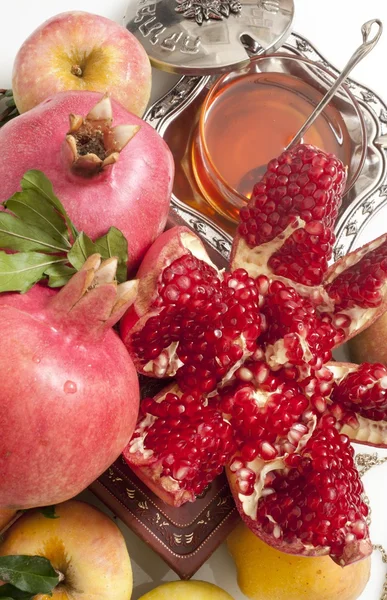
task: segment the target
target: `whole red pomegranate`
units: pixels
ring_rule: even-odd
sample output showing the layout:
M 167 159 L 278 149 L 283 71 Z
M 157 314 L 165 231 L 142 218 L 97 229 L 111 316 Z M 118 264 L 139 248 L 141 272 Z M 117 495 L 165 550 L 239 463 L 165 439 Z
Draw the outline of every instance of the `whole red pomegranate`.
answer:
M 133 432 L 138 414 L 139 394 L 138 378 L 132 362 L 124 346 L 112 327 L 133 300 L 137 289 L 137 280 L 117 285 L 114 279 L 117 263 L 114 258 L 101 263 L 99 255 L 92 255 L 59 293 L 37 285 L 25 295 L 5 294 L 0 296 L 0 313 L 2 325 L 2 341 L 0 349 L 0 358 L 3 370 L 0 386 L 1 409 L 0 414 L 0 507 L 25 508 L 58 503 L 70 498 L 83 490 L 115 460 L 128 442 Z
M 198 480 L 211 482 L 224 462 L 239 513 L 252 531 L 273 546 L 287 553 L 312 556 L 328 554 L 341 566 L 360 560 L 372 552 L 367 523 L 368 513 L 350 439 L 383 447 L 387 442 L 387 370 L 380 364 L 351 365 L 332 362 L 332 350 L 369 324 L 385 311 L 387 292 L 387 236 L 383 236 L 328 267 L 334 241 L 333 227 L 340 205 L 346 175 L 344 167 L 336 158 L 312 147 L 301 145 L 272 161 L 261 181 L 255 186 L 251 201 L 243 211 L 233 246 L 230 273 L 217 273 L 207 259 L 199 242 L 179 236 L 160 237 L 148 253 L 140 269 L 139 296 L 124 317 L 122 335 L 141 373 L 159 377 L 176 376 L 180 387 L 168 401 L 168 390 L 145 403 L 135 434 L 123 455 L 160 496 L 173 504 L 194 500 Z M 188 436 L 190 410 L 199 405 L 212 416 Z M 222 293 L 224 282 L 234 290 L 233 294 Z M 213 433 L 216 422 L 227 437 Z M 200 447 L 201 474 L 195 467 Z
M 169 208 L 174 172 L 173 158 L 166 144 L 153 128 L 136 116 L 128 112 L 117 102 L 94 92 L 79 91 L 60 92 L 24 114 L 6 124 L 0 131 L 0 146 L 2 157 L 0 168 L 0 200 L 4 201 L 19 189 L 20 181 L 25 172 L 30 169 L 40 169 L 51 181 L 55 192 L 62 202 L 76 227 L 94 239 L 106 233 L 111 226 L 119 228 L 128 240 L 129 269 L 136 266 L 150 245 L 164 229 Z

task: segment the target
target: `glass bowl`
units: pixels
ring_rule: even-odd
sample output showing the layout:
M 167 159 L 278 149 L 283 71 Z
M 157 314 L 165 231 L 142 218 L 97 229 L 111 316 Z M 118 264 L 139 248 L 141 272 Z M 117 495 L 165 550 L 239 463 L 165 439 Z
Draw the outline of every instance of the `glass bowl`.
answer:
M 279 53 L 253 58 L 246 68 L 222 75 L 210 89 L 202 106 L 198 126 L 193 138 L 191 157 L 194 175 L 201 192 L 215 210 L 232 221 L 236 221 L 241 207 L 247 202 L 253 187 L 265 171 L 268 161 L 281 153 L 331 86 L 336 76 L 323 65 L 290 54 Z M 346 192 L 355 184 L 363 166 L 367 149 L 366 129 L 361 108 L 347 86 L 343 85 L 329 104 L 306 133 L 302 141 L 316 146 L 339 157 L 348 169 Z

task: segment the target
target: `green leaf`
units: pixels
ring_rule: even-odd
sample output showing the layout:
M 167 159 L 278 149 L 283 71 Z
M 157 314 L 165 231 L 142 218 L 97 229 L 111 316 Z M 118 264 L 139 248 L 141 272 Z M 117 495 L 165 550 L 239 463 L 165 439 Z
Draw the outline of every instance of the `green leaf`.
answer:
M 126 281 L 127 275 L 127 262 L 128 258 L 127 241 L 123 234 L 117 228 L 111 227 L 107 234 L 98 239 L 94 242 L 85 234 L 81 232 L 76 240 L 68 254 L 68 259 L 75 269 L 79 270 L 82 266 L 88 257 L 95 253 L 101 254 L 102 259 L 107 259 L 114 256 L 118 258 L 117 279 L 120 282 Z
M 97 239 L 94 243 L 96 252 L 100 253 L 103 259 L 106 259 L 113 256 L 118 257 L 117 279 L 120 283 L 126 281 L 127 277 L 128 246 L 126 238 L 120 230 L 112 226 L 105 235 Z
M 10 584 L 7 584 L 0 586 L 0 596 L 1 600 L 32 600 L 33 597 L 30 592 L 21 591 L 14 586 Z
M 24 175 L 21 182 L 21 186 L 24 191 L 30 190 L 34 190 L 42 197 L 49 201 L 52 206 L 54 206 L 65 219 L 67 225 L 72 234 L 74 239 L 78 236 L 78 232 L 66 212 L 62 204 L 55 194 L 54 195 L 53 187 L 49 179 L 39 170 L 29 170 Z
M 20 590 L 34 594 L 39 594 L 50 593 L 59 582 L 59 577 L 49 561 L 45 557 L 35 556 L 16 555 L 14 556 L 4 556 L 0 557 L 0 580 L 11 584 Z
M 52 506 L 41 507 L 39 510 L 40 513 L 44 516 L 49 519 L 56 519 L 60 517 L 55 513 L 56 506 L 54 505 L 50 505 Z
M 57 211 L 54 206 L 34 190 L 27 190 L 29 191 L 17 192 L 11 198 L 4 203 L 4 206 L 29 225 L 33 225 L 41 229 L 50 235 L 54 239 L 59 242 L 67 248 L 71 248 L 67 227 L 64 219 Z
M 44 231 L 32 225 L 26 223 L 14 216 L 5 212 L 0 212 L 0 247 L 16 251 L 41 251 L 51 253 L 55 253 L 67 251 L 68 247 L 63 243 L 61 244 Z
M 83 232 L 81 232 L 76 239 L 71 249 L 68 253 L 67 257 L 69 261 L 78 272 L 82 266 L 87 258 L 96 252 L 95 245 L 91 239 Z
M 51 266 L 66 262 L 66 258 L 51 257 L 47 255 L 35 252 L 22 252 L 15 254 L 7 254 L 4 252 L 0 252 L 0 292 L 15 291 L 26 292 L 34 284 L 41 279 L 46 270 Z
M 43 272 L 48 278 L 48 286 L 53 288 L 60 287 L 64 286 L 76 272 L 75 269 L 64 264 L 59 263 L 50 266 Z

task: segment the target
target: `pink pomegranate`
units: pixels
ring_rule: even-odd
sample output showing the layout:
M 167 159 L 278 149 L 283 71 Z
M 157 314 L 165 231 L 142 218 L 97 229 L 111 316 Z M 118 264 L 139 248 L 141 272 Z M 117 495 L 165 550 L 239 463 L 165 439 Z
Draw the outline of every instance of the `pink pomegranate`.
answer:
M 13 294 L 1 294 L 0 311 L 2 327 L 2 341 L 0 351 L 3 374 L 0 384 L 1 411 L 0 416 L 1 439 L 0 444 L 0 508 L 24 508 L 59 503 L 79 493 L 105 470 L 118 456 L 132 435 L 138 414 L 139 390 L 137 375 L 132 362 L 121 340 L 111 328 L 133 301 L 137 287 L 137 281 L 127 282 L 117 286 L 115 280 L 116 258 L 101 263 L 99 255 L 92 255 L 59 293 L 37 285 L 25 295 Z
M 56 94 L 29 111 L 8 123 L 0 131 L 0 145 L 2 156 L 0 167 L 1 201 L 5 200 L 18 190 L 22 176 L 29 168 L 43 171 L 53 184 L 54 191 L 60 199 L 78 230 L 82 230 L 93 239 L 106 233 L 110 226 L 114 226 L 121 230 L 128 242 L 129 260 L 128 265 L 130 269 L 136 266 L 150 245 L 164 229 L 168 213 L 174 172 L 173 158 L 166 144 L 153 128 L 136 116 L 128 112 L 117 102 L 93 92 L 79 91 L 70 91 Z
M 139 297 L 124 318 L 123 334 L 129 350 L 143 373 L 166 378 L 175 373 L 181 389 L 190 394 L 191 375 L 203 361 L 208 370 L 198 380 L 212 380 L 211 387 L 201 389 L 201 406 L 215 410 L 232 429 L 231 456 L 226 459 L 228 476 L 238 510 L 248 526 L 268 543 L 284 552 L 312 556 L 328 554 L 342 566 L 362 559 L 372 551 L 367 522 L 368 510 L 363 498 L 363 488 L 356 469 L 350 439 L 378 446 L 387 445 L 387 371 L 380 364 L 349 365 L 331 362 L 332 350 L 376 319 L 385 310 L 387 293 L 385 235 L 328 268 L 334 241 L 333 227 L 341 201 L 346 171 L 337 159 L 311 147 L 300 146 L 270 163 L 266 174 L 254 189 L 252 200 L 243 212 L 232 251 L 232 273 L 218 274 L 201 253 L 204 269 L 195 261 L 195 283 L 201 288 L 205 302 L 193 302 L 194 309 L 178 318 L 176 308 L 192 303 L 192 282 L 183 290 L 173 289 L 169 305 L 165 298 L 169 283 L 178 289 L 178 278 L 187 274 L 181 266 L 198 243 L 175 243 L 176 255 L 168 250 L 171 238 L 160 238 L 148 253 L 140 269 Z M 184 415 L 188 404 L 176 399 L 179 415 L 174 415 L 175 407 L 162 409 L 164 393 L 146 403 L 134 437 L 125 451 L 125 457 L 160 496 L 165 498 L 164 474 L 170 489 L 180 491 L 179 502 L 193 500 L 197 491 L 190 480 L 196 447 L 201 447 L 200 441 L 185 435 Z M 222 318 L 212 312 L 223 281 L 235 280 L 234 289 L 239 290 L 238 315 L 232 313 L 232 324 L 238 328 L 239 344 L 245 349 L 243 315 L 248 317 L 247 328 L 260 323 L 248 352 L 242 352 L 236 360 L 229 344 L 220 355 L 212 352 L 213 363 L 207 361 L 207 349 L 217 347 L 204 344 L 194 353 L 181 350 L 189 339 L 195 349 L 200 338 L 194 336 L 205 322 L 205 340 L 223 336 L 222 319 L 230 311 L 228 296 L 223 296 Z M 201 456 L 202 470 L 209 482 L 219 472 L 207 457 Z M 182 445 L 170 446 L 166 455 L 162 441 L 171 429 L 173 420 L 173 438 Z M 185 458 L 184 469 L 176 471 L 167 467 Z M 205 427 L 195 433 L 205 440 L 207 435 Z M 171 356 L 179 357 L 180 363 L 172 362 Z M 254 290 L 254 303 L 251 303 L 250 290 Z M 168 501 L 177 501 L 172 491 Z M 155 355 L 144 355 L 152 347 Z

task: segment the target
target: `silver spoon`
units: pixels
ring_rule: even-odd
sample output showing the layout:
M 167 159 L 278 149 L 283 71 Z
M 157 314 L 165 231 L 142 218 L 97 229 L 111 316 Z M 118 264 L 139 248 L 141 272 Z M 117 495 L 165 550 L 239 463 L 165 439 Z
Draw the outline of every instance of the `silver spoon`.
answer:
M 307 120 L 289 143 L 285 149 L 287 151 L 299 142 L 305 133 L 327 105 L 335 94 L 337 90 L 352 70 L 377 44 L 382 34 L 383 30 L 382 22 L 378 19 L 373 19 L 363 24 L 361 30 L 363 38 L 363 42 L 359 48 L 355 51 L 339 76 L 334 83 L 316 107 Z M 369 38 L 374 23 L 378 26 L 378 30 L 372 39 Z

